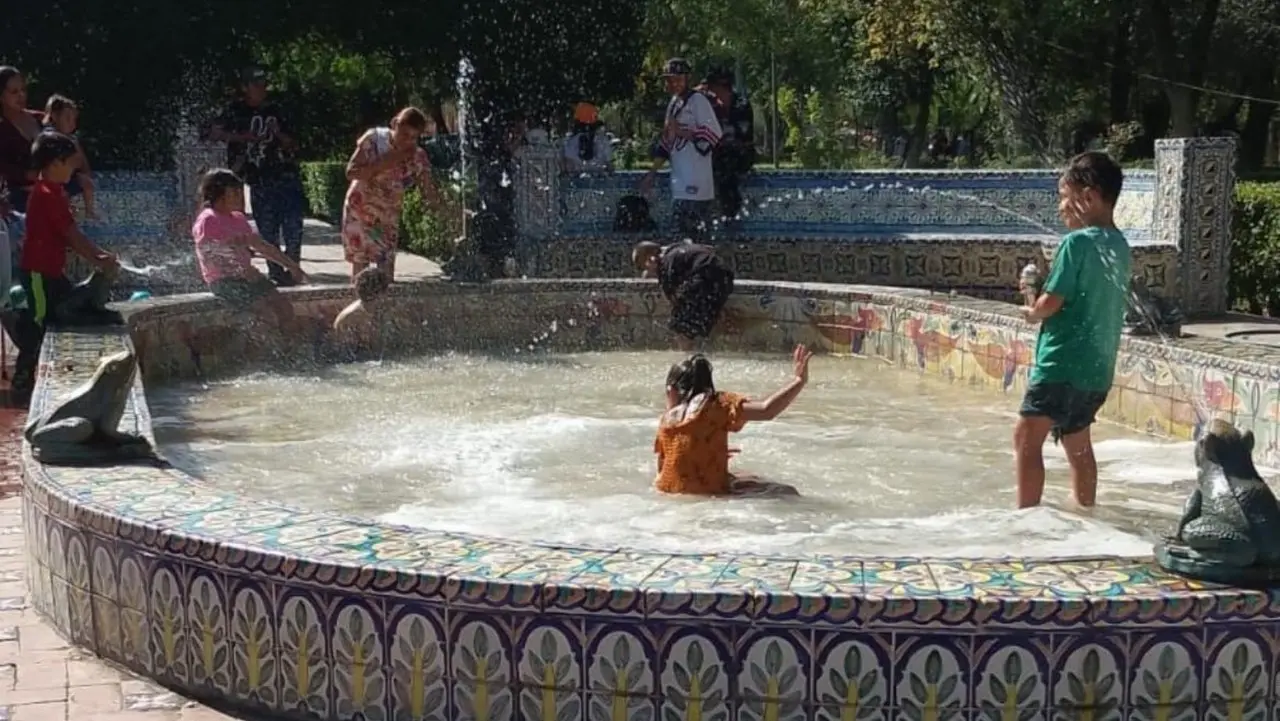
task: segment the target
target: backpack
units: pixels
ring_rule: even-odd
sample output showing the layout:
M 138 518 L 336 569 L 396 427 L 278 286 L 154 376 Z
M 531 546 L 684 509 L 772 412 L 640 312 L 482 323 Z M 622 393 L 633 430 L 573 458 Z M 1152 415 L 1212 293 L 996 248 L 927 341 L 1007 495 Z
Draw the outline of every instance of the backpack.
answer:
M 616 205 L 613 227 L 614 232 L 655 232 L 658 228 L 657 223 L 651 218 L 649 203 L 643 196 L 631 194 L 621 197 Z

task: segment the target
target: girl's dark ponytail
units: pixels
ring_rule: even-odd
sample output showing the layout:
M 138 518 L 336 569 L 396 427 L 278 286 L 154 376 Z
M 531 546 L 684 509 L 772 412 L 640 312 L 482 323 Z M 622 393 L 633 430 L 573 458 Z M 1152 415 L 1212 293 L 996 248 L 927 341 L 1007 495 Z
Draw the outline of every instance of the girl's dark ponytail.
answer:
M 679 365 L 679 372 L 674 387 L 677 391 L 681 401 L 686 403 L 698 396 L 703 394 L 714 395 L 715 391 L 713 379 L 712 364 L 703 354 L 695 354 Z

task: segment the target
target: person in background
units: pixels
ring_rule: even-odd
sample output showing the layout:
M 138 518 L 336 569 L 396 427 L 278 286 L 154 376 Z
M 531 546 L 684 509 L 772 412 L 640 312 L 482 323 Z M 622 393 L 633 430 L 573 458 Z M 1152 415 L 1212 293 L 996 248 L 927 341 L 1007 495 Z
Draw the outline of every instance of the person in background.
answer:
M 1123 186 L 1123 173 L 1118 164 L 1105 153 L 1089 152 L 1074 157 L 1059 181 L 1059 213 L 1069 231 L 1058 246 L 1042 289 L 1019 283 L 1028 303 L 1023 311 L 1027 322 L 1041 323 L 1027 389 L 1014 433 L 1018 507 L 1025 508 L 1040 504 L 1045 480 L 1042 446 L 1049 435 L 1062 444 L 1070 466 L 1074 499 L 1082 507 L 1092 507 L 1096 502 L 1097 468 L 1089 431 L 1112 386 L 1130 283 L 1131 252 L 1125 236 L 1114 225 L 1113 211 Z
M 572 131 L 566 136 L 564 142 L 562 164 L 564 171 L 571 174 L 596 173 L 608 172 L 612 170 L 611 154 L 612 150 L 610 141 L 599 118 L 597 108 L 592 104 L 584 102 L 575 106 Z
M 704 495 L 748 494 L 755 495 L 771 491 L 773 495 L 796 495 L 795 487 L 736 478 L 728 469 L 729 458 L 736 452 L 728 446 L 729 434 L 741 431 L 748 422 L 773 420 L 791 405 L 808 382 L 808 365 L 813 353 L 802 345 L 797 345 L 793 354 L 794 379 L 763 401 L 752 400 L 743 395 L 716 390 L 710 360 L 698 353 L 669 371 L 667 382 L 668 408 L 661 417 L 654 446 L 658 468 L 655 486 L 659 492 Z
M 695 344 L 709 337 L 733 291 L 735 274 L 710 246 L 680 242 L 663 248 L 650 241 L 642 241 L 634 247 L 632 256 L 633 264 L 643 277 L 657 277 L 663 294 L 671 304 L 670 330 L 677 335 L 677 342 L 682 350 L 691 350 Z
M 76 142 L 79 152 L 76 161 L 76 172 L 66 188 L 70 197 L 83 196 L 85 216 L 91 220 L 97 217 L 94 185 L 88 160 L 76 134 L 78 128 L 79 108 L 73 101 L 65 96 L 54 94 L 47 100 L 44 118 L 44 131 L 61 133 L 71 138 Z
M 401 209 L 406 188 L 415 185 L 429 207 L 441 209 L 441 197 L 431 177 L 429 157 L 418 143 L 423 134 L 434 131 L 434 125 L 420 109 L 409 107 L 401 110 L 392 119 L 389 127 L 372 128 L 361 136 L 347 165 L 346 176 L 350 183 L 344 202 L 341 231 L 345 258 L 351 265 L 351 276 L 353 285 L 365 269 L 372 265 L 381 268 L 390 282 L 394 277 Z
M 31 188 L 26 217 L 26 233 L 21 256 L 21 275 L 28 306 L 18 324 L 18 337 L 13 338 L 19 350 L 12 387 L 18 395 L 29 392 L 34 383 L 40 346 L 49 323 L 96 325 L 120 323 L 119 314 L 105 309 L 110 280 L 118 273 L 119 264 L 115 256 L 99 248 L 80 231 L 75 222 L 65 188 L 75 171 L 78 147 L 73 139 L 59 133 L 42 133 L 32 147 L 32 162 L 39 175 Z M 65 276 L 68 251 L 74 252 L 99 270 L 77 286 Z
M 754 111 L 748 99 L 734 90 L 734 73 L 726 68 L 715 68 L 708 74 L 703 87 L 711 100 L 723 134 L 712 155 L 716 197 L 719 201 L 721 218 L 724 223 L 739 217 L 743 203 L 741 185 L 754 166 L 757 157 L 754 139 Z
M 220 118 L 216 120 L 210 134 L 211 140 L 228 142 L 228 166 L 248 184 L 254 221 L 263 240 L 283 250 L 285 255 L 295 263 L 300 263 L 305 201 L 292 127 L 282 108 L 268 98 L 266 72 L 253 66 L 242 73 L 243 96 L 228 107 Z M 293 285 L 295 280 L 283 265 L 272 261 L 269 265 L 270 280 L 279 286 Z
M 0 177 L 4 178 L 9 189 L 11 206 L 19 212 L 25 212 L 30 189 L 38 174 L 32 167 L 32 145 L 41 132 L 40 117 L 38 113 L 27 109 L 27 88 L 25 78 L 16 68 L 9 66 L 0 66 Z
M 0 240 L 0 247 L 0 268 L 6 271 L 0 275 L 0 327 L 16 345 L 20 339 L 28 343 L 34 336 L 29 327 L 19 327 L 20 316 L 27 308 L 24 290 L 19 282 L 22 241 L 25 234 L 25 217 L 11 207 L 6 181 L 0 176 Z M 38 346 L 27 349 L 26 353 L 38 356 Z M 0 369 L 0 375 L 8 379 L 7 369 Z M 19 345 L 19 353 L 23 352 Z
M 244 182 L 229 169 L 215 169 L 207 172 L 201 182 L 200 191 L 203 207 L 193 224 L 192 234 L 201 275 L 213 295 L 238 310 L 247 310 L 259 317 L 272 315 L 280 328 L 288 330 L 295 322 L 292 305 L 269 279 L 263 276 L 252 264 L 252 257 L 256 255 L 287 269 L 298 283 L 307 283 L 307 277 L 298 263 L 284 254 L 279 248 L 264 241 L 253 229 L 244 214 Z
M 663 75 L 667 90 L 671 95 L 660 140 L 654 154 L 654 167 L 641 180 L 641 192 L 647 195 L 651 191 L 653 180 L 664 162 L 671 164 L 670 178 L 675 226 L 682 239 L 700 240 L 706 238 L 714 215 L 715 187 L 712 153 L 723 134 L 708 96 L 694 90 L 689 81 L 691 70 L 689 63 L 679 58 L 673 58 L 666 63 Z

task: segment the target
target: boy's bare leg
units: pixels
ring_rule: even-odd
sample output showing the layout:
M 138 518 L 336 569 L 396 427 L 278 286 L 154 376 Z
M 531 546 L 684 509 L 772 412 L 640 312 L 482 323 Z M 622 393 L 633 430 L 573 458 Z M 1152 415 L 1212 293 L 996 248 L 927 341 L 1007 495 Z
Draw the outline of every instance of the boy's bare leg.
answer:
M 683 352 L 693 352 L 696 348 L 697 344 L 695 340 L 682 335 L 676 335 L 676 343 L 677 349 Z
M 1029 508 L 1040 504 L 1045 482 L 1045 473 L 1043 457 L 1043 445 L 1052 428 L 1052 420 L 1046 416 L 1021 416 L 1016 424 L 1014 434 L 1015 465 L 1017 480 L 1017 508 Z
M 1083 507 L 1092 507 L 1096 504 L 1097 465 L 1091 440 L 1090 427 L 1062 437 L 1061 443 L 1069 461 L 1073 493 L 1076 503 Z

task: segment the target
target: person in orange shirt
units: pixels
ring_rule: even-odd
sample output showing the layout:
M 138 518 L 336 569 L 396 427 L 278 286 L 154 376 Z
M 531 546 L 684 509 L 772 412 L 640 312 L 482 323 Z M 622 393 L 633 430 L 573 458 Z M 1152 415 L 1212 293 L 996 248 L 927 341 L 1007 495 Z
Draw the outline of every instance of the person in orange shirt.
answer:
M 703 495 L 751 494 L 796 495 L 796 489 L 786 485 L 737 478 L 728 471 L 728 460 L 736 451 L 728 446 L 729 433 L 741 431 L 747 422 L 773 420 L 791 405 L 808 381 L 808 365 L 813 352 L 798 344 L 793 352 L 794 378 L 764 401 L 757 401 L 740 394 L 715 390 L 711 363 L 704 355 L 696 354 L 671 369 L 667 381 L 667 409 L 660 420 L 655 446 L 658 462 L 658 474 L 654 485 L 660 492 Z

